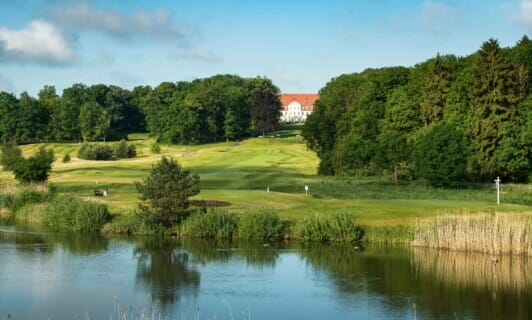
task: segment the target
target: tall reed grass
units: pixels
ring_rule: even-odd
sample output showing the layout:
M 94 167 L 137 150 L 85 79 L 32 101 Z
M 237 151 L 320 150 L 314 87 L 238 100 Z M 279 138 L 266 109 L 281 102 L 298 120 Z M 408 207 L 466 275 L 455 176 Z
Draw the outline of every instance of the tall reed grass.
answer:
M 58 196 L 44 206 L 42 213 L 42 220 L 44 225 L 52 228 L 68 230 L 75 232 L 99 232 L 102 228 L 104 224 L 111 220 L 111 216 L 106 205 L 94 202 L 85 201 L 66 196 Z
M 426 247 L 459 251 L 480 252 L 499 255 L 504 254 L 525 255 L 532 256 L 532 216 L 520 215 L 513 213 L 503 213 L 489 214 L 479 213 L 467 215 L 441 216 L 430 222 L 418 223 L 411 245 L 417 247 Z

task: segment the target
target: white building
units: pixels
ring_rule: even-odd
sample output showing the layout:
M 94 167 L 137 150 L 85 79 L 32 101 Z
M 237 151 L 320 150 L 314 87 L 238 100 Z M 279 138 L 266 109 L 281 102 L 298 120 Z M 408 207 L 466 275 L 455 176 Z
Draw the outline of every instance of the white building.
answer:
M 318 94 L 281 94 L 280 98 L 282 105 L 281 116 L 280 121 L 287 123 L 301 123 L 305 121 L 308 116 L 313 112 L 315 103 L 318 98 L 319 98 Z

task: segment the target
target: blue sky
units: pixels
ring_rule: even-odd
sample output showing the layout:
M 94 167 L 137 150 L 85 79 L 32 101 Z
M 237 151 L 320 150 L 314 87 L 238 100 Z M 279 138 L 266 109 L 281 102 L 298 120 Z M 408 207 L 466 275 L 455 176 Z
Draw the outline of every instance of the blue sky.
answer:
M 195 1 L 134 0 L 82 1 L 47 0 L 19 1 L 1 0 L 0 5 L 0 90 L 18 93 L 27 91 L 34 96 L 44 85 L 55 85 L 59 92 L 76 82 L 113 84 L 128 88 L 138 85 L 156 85 L 163 81 L 181 81 L 223 73 L 237 74 L 245 77 L 264 76 L 271 78 L 283 92 L 316 92 L 332 78 L 344 73 L 358 72 L 367 68 L 397 65 L 410 66 L 441 53 L 463 55 L 476 51 L 486 39 L 495 38 L 504 46 L 512 45 L 525 34 L 530 36 L 532 32 L 532 0 L 394 1 L 390 0 L 290 1 L 199 0 Z

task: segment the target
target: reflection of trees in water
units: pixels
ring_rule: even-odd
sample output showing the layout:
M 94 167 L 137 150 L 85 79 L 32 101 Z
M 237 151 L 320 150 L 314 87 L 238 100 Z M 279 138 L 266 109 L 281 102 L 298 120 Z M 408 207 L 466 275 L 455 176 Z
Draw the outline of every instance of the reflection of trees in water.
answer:
M 80 255 L 82 256 L 106 251 L 108 247 L 109 240 L 101 236 L 96 235 L 80 234 L 74 235 L 68 235 L 58 238 L 58 241 L 60 241 L 62 248 L 63 248 L 73 254 Z
M 327 245 L 316 243 L 301 244 L 301 256 L 306 260 L 309 265 L 319 271 L 326 271 L 329 275 L 334 284 L 336 289 L 343 295 L 348 294 L 358 294 L 363 290 L 367 290 L 380 293 L 385 293 L 404 292 L 410 289 L 412 285 L 409 280 L 410 270 L 406 249 L 397 247 L 392 250 L 385 248 L 373 248 L 368 251 L 357 251 L 353 246 L 347 245 Z M 393 281 L 366 281 L 369 279 L 393 279 Z
M 244 260 L 249 266 L 262 267 L 275 267 L 279 254 L 279 250 L 283 244 L 273 244 L 266 247 L 261 244 L 250 242 L 237 242 L 219 241 L 199 240 L 195 239 L 193 240 L 185 240 L 181 242 L 182 246 L 191 254 L 192 259 L 196 262 L 203 264 L 211 262 L 227 262 L 235 258 Z
M 532 296 L 528 293 L 532 287 L 532 274 L 526 270 L 530 269 L 530 260 L 516 257 L 501 257 L 497 265 L 493 266 L 489 255 L 475 255 L 423 249 L 412 250 L 402 247 L 390 247 L 372 248 L 363 252 L 356 252 L 353 247 L 315 244 L 301 244 L 301 256 L 318 272 L 325 272 L 329 277 L 340 298 L 347 301 L 365 292 L 383 297 L 382 301 L 387 306 L 401 310 L 410 307 L 412 302 L 423 308 L 417 311 L 427 314 L 429 318 L 445 315 L 460 315 L 468 314 L 480 319 L 498 319 L 506 317 L 520 319 L 528 319 L 530 315 L 526 307 L 532 305 Z
M 463 308 L 472 308 L 479 319 L 499 319 L 504 315 L 511 318 L 522 319 L 529 319 L 532 314 L 527 310 L 532 304 L 532 296 L 529 292 L 532 288 L 531 261 L 529 257 L 517 256 L 503 256 L 495 257 L 484 254 L 453 252 L 441 250 L 423 249 L 414 248 L 411 254 L 411 262 L 415 275 L 419 278 L 422 285 L 431 288 L 443 288 L 456 291 L 459 298 L 457 302 Z
M 10 243 L 15 244 L 15 248 L 17 252 L 23 255 L 33 255 L 37 254 L 45 256 L 50 255 L 54 252 L 55 248 L 55 243 L 51 243 L 47 240 L 45 235 L 36 233 L 26 232 L 21 232 L 11 231 L 9 232 L 0 232 L 0 243 Z
M 0 242 L 11 243 L 15 244 L 16 251 L 23 254 L 36 254 L 49 255 L 53 253 L 58 246 L 74 255 L 89 255 L 107 250 L 108 244 L 108 240 L 103 237 L 95 235 L 77 234 L 63 234 L 47 233 L 32 231 L 20 231 L 15 230 L 7 232 L 0 232 Z
M 137 282 L 141 284 L 150 290 L 154 300 L 159 302 L 163 307 L 174 303 L 179 300 L 182 294 L 197 296 L 200 282 L 200 274 L 197 270 L 192 269 L 188 253 L 180 248 L 170 244 L 151 244 L 138 245 L 135 250 L 135 255 L 138 259 L 136 277 Z

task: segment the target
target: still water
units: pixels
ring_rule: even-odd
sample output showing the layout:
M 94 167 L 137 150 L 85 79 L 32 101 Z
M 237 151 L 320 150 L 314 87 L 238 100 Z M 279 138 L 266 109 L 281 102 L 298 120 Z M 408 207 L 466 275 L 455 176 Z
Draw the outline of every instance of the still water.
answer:
M 205 241 L 181 241 L 167 244 L 78 236 L 73 236 L 18 230 L 12 227 L 0 226 L 0 319 L 103 319 L 116 318 L 121 306 L 130 319 L 139 318 L 140 313 L 160 315 L 162 319 L 532 319 L 532 265 L 527 259 L 504 257 L 494 266 L 490 256 L 466 254 L 400 247 L 370 247 L 360 252 L 351 246 L 309 245 L 302 244 L 272 245 L 229 244 Z

